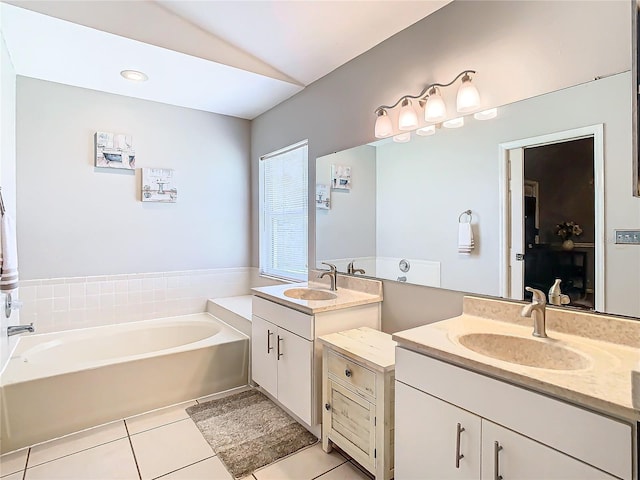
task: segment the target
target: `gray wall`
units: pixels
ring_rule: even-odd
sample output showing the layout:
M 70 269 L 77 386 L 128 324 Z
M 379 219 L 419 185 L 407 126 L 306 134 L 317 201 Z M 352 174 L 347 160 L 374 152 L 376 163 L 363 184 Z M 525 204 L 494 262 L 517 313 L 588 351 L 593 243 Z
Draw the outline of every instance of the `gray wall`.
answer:
M 27 78 L 19 76 L 17 82 L 17 148 L 18 234 L 21 279 L 151 272 L 248 266 L 249 262 L 249 157 L 250 121 Z M 133 136 L 137 169 L 134 173 L 94 168 L 94 135 L 96 131 L 127 133 Z M 140 167 L 175 168 L 179 197 L 176 204 L 153 204 L 140 202 Z
M 376 106 L 393 102 L 403 94 L 419 92 L 427 83 L 447 82 L 463 69 L 471 68 L 479 71 L 474 80 L 482 95 L 484 106 L 497 106 L 591 80 L 595 77 L 629 70 L 631 66 L 631 5 L 625 1 L 578 2 L 534 1 L 508 2 L 475 1 L 471 2 L 455 1 L 312 84 L 302 92 L 254 120 L 251 133 L 252 199 L 252 264 L 258 265 L 258 156 L 306 138 L 309 142 L 310 185 L 315 185 L 314 166 L 316 157 L 372 141 Z M 442 311 L 433 304 L 451 302 L 450 298 L 431 296 L 428 304 L 422 295 L 405 296 L 393 288 L 385 291 L 385 312 L 394 311 L 410 298 L 413 307 L 400 322 L 391 324 L 383 317 L 383 328 L 387 331 L 442 318 Z M 315 220 L 310 208 L 309 231 L 310 264 L 314 263 L 315 239 Z

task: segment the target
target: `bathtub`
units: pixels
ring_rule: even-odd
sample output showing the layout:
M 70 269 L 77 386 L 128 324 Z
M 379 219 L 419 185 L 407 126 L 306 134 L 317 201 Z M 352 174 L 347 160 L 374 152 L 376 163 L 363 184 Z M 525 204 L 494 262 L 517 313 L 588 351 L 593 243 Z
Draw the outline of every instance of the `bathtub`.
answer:
M 0 406 L 1 454 L 77 431 L 161 407 L 201 397 L 248 384 L 249 338 L 207 312 L 189 315 L 21 337 L 0 376 Z

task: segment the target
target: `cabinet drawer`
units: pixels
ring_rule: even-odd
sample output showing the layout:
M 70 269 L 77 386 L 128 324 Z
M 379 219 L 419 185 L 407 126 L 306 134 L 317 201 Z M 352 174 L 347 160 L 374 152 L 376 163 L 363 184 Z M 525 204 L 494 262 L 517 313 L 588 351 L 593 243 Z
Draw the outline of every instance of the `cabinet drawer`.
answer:
M 274 324 L 300 336 L 308 340 L 314 340 L 314 317 L 295 310 L 255 296 L 252 298 L 252 314 L 262 318 Z
M 574 457 L 623 479 L 631 479 L 632 433 L 630 425 L 541 394 L 494 379 L 403 348 L 396 348 L 396 379 L 446 401 Z
M 333 351 L 329 351 L 327 355 L 327 369 L 329 374 L 339 379 L 344 383 L 350 385 L 363 394 L 375 398 L 376 394 L 376 374 L 372 371 L 349 359 Z

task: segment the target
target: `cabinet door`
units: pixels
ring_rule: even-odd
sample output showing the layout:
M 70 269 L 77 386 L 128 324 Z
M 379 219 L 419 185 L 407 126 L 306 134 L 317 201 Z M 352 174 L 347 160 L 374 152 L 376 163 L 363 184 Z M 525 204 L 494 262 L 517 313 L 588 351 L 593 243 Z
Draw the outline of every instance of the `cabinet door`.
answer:
M 277 359 L 277 389 L 279 401 L 307 424 L 311 425 L 312 399 L 312 373 L 313 343 L 286 330 L 279 328 L 276 338 L 275 349 Z
M 570 480 L 613 479 L 615 478 L 582 462 L 505 428 L 483 419 L 482 424 L 482 480 L 493 480 L 497 478 L 509 479 L 554 480 Z
M 376 460 L 374 451 L 376 446 L 375 433 L 375 406 L 358 394 L 342 385 L 329 379 L 327 383 L 329 408 L 328 413 L 328 422 L 322 427 L 328 429 L 329 439 L 341 448 L 355 460 L 371 472 L 375 472 Z
M 406 385 L 396 381 L 395 396 L 395 478 L 399 480 L 426 479 L 480 479 L 481 418 L 477 416 Z
M 277 327 L 261 318 L 253 315 L 252 322 L 251 354 L 252 376 L 253 381 L 260 385 L 265 390 L 275 397 L 277 397 L 277 356 L 276 351 L 277 331 Z

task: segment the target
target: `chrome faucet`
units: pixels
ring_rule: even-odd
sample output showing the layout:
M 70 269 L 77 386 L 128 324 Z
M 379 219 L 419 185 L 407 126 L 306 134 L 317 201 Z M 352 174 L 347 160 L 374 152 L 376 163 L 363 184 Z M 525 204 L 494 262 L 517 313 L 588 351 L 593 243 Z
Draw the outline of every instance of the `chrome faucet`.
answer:
M 337 289 L 337 267 L 333 264 L 322 262 L 320 262 L 324 265 L 326 265 L 330 267 L 330 271 L 325 271 L 321 274 L 320 274 L 318 278 L 323 278 L 324 276 L 329 275 L 330 279 L 330 290 L 332 291 L 336 291 Z
M 527 286 L 525 289 L 533 294 L 532 303 L 524 306 L 521 312 L 521 316 L 533 318 L 533 325 L 534 327 L 533 336 L 543 338 L 547 338 L 545 321 L 546 306 L 547 302 L 545 293 L 539 290 Z
M 8 326 L 7 329 L 7 336 L 11 336 L 26 332 L 34 332 L 35 330 L 33 326 L 33 322 L 32 324 L 26 325 Z
M 354 268 L 354 260 L 352 260 L 347 266 L 347 274 L 353 275 L 357 273 L 364 274 L 365 274 L 365 270 L 360 268 Z

